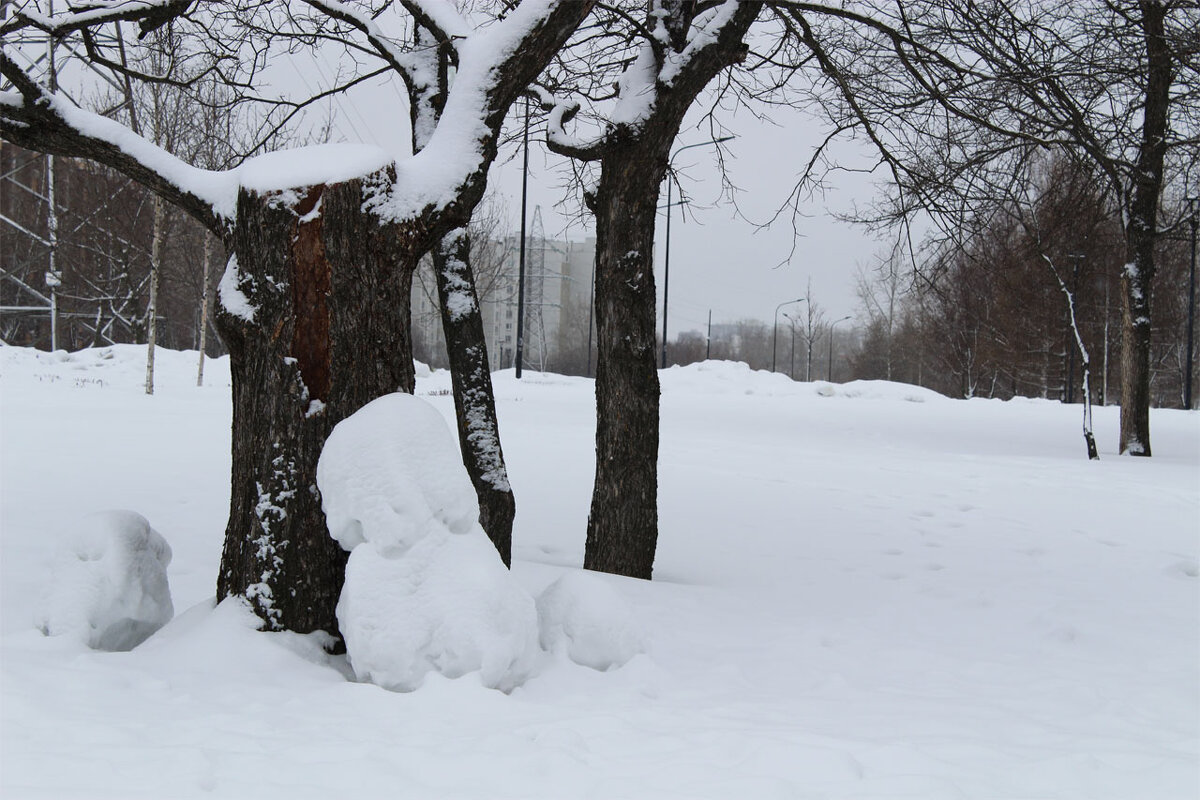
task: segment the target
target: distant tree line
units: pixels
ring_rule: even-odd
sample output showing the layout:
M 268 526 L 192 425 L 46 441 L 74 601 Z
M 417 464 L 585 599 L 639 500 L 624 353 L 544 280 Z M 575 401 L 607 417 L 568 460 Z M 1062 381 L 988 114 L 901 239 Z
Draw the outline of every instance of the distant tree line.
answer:
M 1033 397 L 1080 402 L 1081 378 L 1060 291 L 1018 215 L 993 209 L 977 213 L 972 230 L 930 245 L 915 258 L 898 251 L 858 276 L 859 310 L 853 323 L 834 332 L 834 380 L 887 379 L 922 385 L 953 397 Z M 145 341 L 153 210 L 152 193 L 133 181 L 89 160 L 58 158 L 55 173 L 59 213 L 60 347 L 68 349 Z M 1077 301 L 1078 322 L 1093 363 L 1092 400 L 1100 405 L 1118 402 L 1120 303 L 1118 282 L 1120 223 L 1087 173 L 1062 163 L 1045 167 L 1046 192 L 1033 203 L 1050 249 L 1066 266 Z M 49 311 L 43 279 L 47 235 L 45 157 L 6 142 L 0 145 L 0 174 L 4 174 L 0 213 L 12 223 L 1 226 L 0 339 L 10 344 L 49 348 Z M 773 338 L 778 373 L 824 380 L 829 374 L 828 329 L 823 319 L 814 327 L 811 368 L 801 310 L 781 318 L 777 337 L 768 322 L 752 319 L 718 323 L 711 339 L 704 331 L 685 331 L 668 343 L 668 366 L 712 359 L 743 361 L 755 369 L 771 369 Z M 204 229 L 168 205 L 158 312 L 160 345 L 175 349 L 195 349 L 199 343 L 202 291 L 214 292 L 225 257 L 219 252 L 207 287 L 200 286 Z M 1190 254 L 1186 224 L 1161 239 L 1152 352 L 1152 395 L 1156 407 L 1182 407 L 1186 359 L 1187 287 Z M 587 308 L 563 315 L 580 329 L 565 333 L 555 372 L 588 375 Z M 497 215 L 483 215 L 478 243 L 481 276 L 498 274 L 500 260 L 486 248 L 497 232 Z M 424 341 L 414 329 L 416 358 L 444 367 L 444 343 Z M 205 352 L 214 357 L 225 351 L 210 322 Z
M 1035 397 L 1075 403 L 1083 400 L 1082 364 L 1063 291 L 1050 267 L 1054 266 L 1074 299 L 1075 324 L 1091 362 L 1090 400 L 1102 406 L 1119 402 L 1123 234 L 1119 210 L 1112 207 L 1097 176 L 1078 163 L 1062 159 L 1045 161 L 1029 173 L 1020 193 L 990 205 L 982 205 L 958 227 L 931 240 L 914 256 L 901 246 L 857 276 L 859 308 L 851 329 L 836 331 L 833 352 L 834 380 L 883 379 L 922 385 L 953 397 Z M 701 331 L 685 331 L 668 345 L 668 364 L 689 364 L 709 358 L 743 361 L 755 369 L 776 369 L 799 380 L 829 377 L 829 326 L 811 294 L 797 313 L 782 315 L 776 337 L 769 324 L 755 319 L 718 324 L 712 337 Z M 1156 407 L 1183 407 L 1186 375 L 1190 242 L 1183 198 L 1165 216 L 1182 222 L 1158 239 L 1151 348 L 1151 398 Z M 814 311 L 811 326 L 804 308 Z M 1193 373 L 1193 395 L 1200 379 Z
M 865 316 L 860 345 L 851 360 L 853 378 L 886 378 L 923 385 L 953 397 L 1006 397 L 1023 396 L 1082 403 L 1082 366 L 1061 288 L 1048 266 L 1053 263 L 1073 296 L 1078 332 L 1091 358 L 1091 401 L 1105 405 L 1119 402 L 1121 330 L 1120 268 L 1123 255 L 1120 214 L 1107 203 L 1093 176 L 1076 165 L 1061 161 L 1045 165 L 1022 201 L 1009 200 L 978 211 L 954 236 L 935 243 L 905 266 L 899 254 L 888 260 L 859 286 Z M 1190 255 L 1186 224 L 1157 240 L 1155 258 L 1157 264 L 1151 344 L 1151 400 L 1159 407 L 1182 407 L 1186 366 L 1188 272 Z M 889 312 L 877 300 L 891 291 L 896 301 Z M 1169 217 L 1184 218 L 1183 209 L 1174 209 Z
M 153 194 L 143 186 L 91 160 L 59 157 L 54 161 L 55 201 L 58 217 L 56 262 L 62 283 L 57 289 L 59 316 L 59 347 L 70 350 L 119 343 L 146 342 L 153 225 Z M 5 221 L 0 227 L 0 307 L 0 340 L 11 344 L 50 349 L 49 290 L 45 283 L 48 243 L 47 158 L 4 141 L 0 148 L 0 211 Z M 200 339 L 202 296 L 213 291 L 224 265 L 223 250 L 217 245 L 208 286 L 204 286 L 201 267 L 206 231 L 188 216 L 169 205 L 165 207 L 158 308 L 158 344 L 174 349 L 197 349 Z M 211 326 L 206 341 L 206 353 L 215 356 L 225 352 Z

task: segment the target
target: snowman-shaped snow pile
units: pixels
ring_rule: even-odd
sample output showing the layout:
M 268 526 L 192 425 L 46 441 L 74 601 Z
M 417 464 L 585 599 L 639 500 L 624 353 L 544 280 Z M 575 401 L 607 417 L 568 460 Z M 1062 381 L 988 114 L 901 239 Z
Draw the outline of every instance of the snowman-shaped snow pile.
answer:
M 336 615 L 356 677 L 392 690 L 408 691 L 418 688 L 431 670 L 451 678 L 478 671 L 483 685 L 507 691 L 521 683 L 533 670 L 539 651 L 537 612 L 532 598 L 514 581 L 478 522 L 478 502 L 447 424 L 433 407 L 410 394 L 392 394 L 376 399 L 336 426 L 326 442 L 318 464 L 317 479 L 331 536 L 350 554 Z

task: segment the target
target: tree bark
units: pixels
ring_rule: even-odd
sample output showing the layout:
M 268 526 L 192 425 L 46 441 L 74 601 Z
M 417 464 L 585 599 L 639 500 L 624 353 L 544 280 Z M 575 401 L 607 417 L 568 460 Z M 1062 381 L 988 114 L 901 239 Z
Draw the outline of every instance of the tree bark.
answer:
M 223 277 L 217 323 L 230 352 L 233 383 L 232 497 L 217 590 L 217 597 L 244 596 L 269 630 L 338 632 L 335 611 L 344 578 L 346 555 L 328 534 L 315 478 L 320 451 L 333 426 L 376 397 L 395 391 L 412 392 L 414 383 L 409 326 L 409 300 L 415 249 L 404 246 L 415 241 L 418 226 L 383 225 L 363 207 L 363 178 L 334 185 L 312 187 L 297 201 L 295 192 L 259 195 L 243 190 L 238 201 L 238 221 L 231 238 L 236 261 Z M 254 312 L 237 314 L 236 291 L 243 295 Z
M 145 393 L 151 396 L 154 392 L 154 371 L 157 334 L 157 302 L 159 286 L 162 247 L 165 234 L 164 227 L 164 204 L 162 198 L 156 195 L 153 201 L 153 225 L 149 287 L 149 297 L 147 309 L 147 363 L 145 385 Z
M 202 388 L 203 384 L 207 327 L 209 319 L 209 297 L 210 273 L 213 239 L 206 230 L 203 234 L 204 240 L 202 262 L 201 304 L 199 325 L 198 346 L 199 355 L 198 359 L 197 386 Z
M 1134 257 L 1122 273 L 1123 304 L 1122 309 L 1120 444 L 1120 453 L 1137 456 L 1151 456 L 1149 416 L 1151 402 L 1150 383 L 1152 367 L 1151 352 L 1151 321 L 1150 297 L 1153 262 L 1138 257 L 1136 241 L 1130 241 L 1131 249 L 1135 250 Z M 1131 239 L 1150 238 L 1133 235 Z
M 1141 456 L 1151 456 L 1149 416 L 1151 402 L 1150 383 L 1152 369 L 1151 348 L 1151 307 L 1158 206 L 1162 187 L 1167 141 L 1172 71 L 1172 57 L 1164 26 L 1167 10 L 1163 3 L 1141 0 L 1141 26 L 1146 48 L 1146 79 L 1142 134 L 1137 167 L 1133 172 L 1130 202 L 1126 222 L 1127 262 L 1122 275 L 1123 300 L 1122 320 L 1120 453 Z
M 664 25 L 677 51 L 697 45 L 668 81 L 656 81 L 653 111 L 635 125 L 611 125 L 601 150 L 601 173 L 597 190 L 587 201 L 597 220 L 595 307 L 597 327 L 597 395 L 596 474 L 588 524 L 584 566 L 588 569 L 650 579 L 657 547 L 657 476 L 660 389 L 655 361 L 656 302 L 653 269 L 653 243 L 659 190 L 669 164 L 670 150 L 687 110 L 702 90 L 721 70 L 744 59 L 748 49 L 742 40 L 761 9 L 761 3 L 740 3 L 715 35 L 706 35 L 702 44 L 686 44 L 697 7 L 694 3 L 663 3 L 666 14 L 655 22 Z M 581 156 L 567 147 L 566 155 Z
M 596 271 L 597 374 L 596 474 L 587 532 L 584 568 L 646 579 L 651 578 L 657 543 L 657 472 L 660 388 L 655 362 L 655 328 L 656 310 L 653 258 L 655 214 L 660 185 L 665 173 L 672 130 L 666 136 L 636 143 L 604 157 L 599 185 L 593 204 L 597 219 Z
M 451 373 L 458 434 L 464 463 L 478 496 L 481 525 L 499 552 L 505 565 L 511 567 L 512 528 L 515 512 L 515 500 L 509 483 L 500 440 L 482 318 L 470 261 L 470 240 L 464 229 L 456 229 L 431 250 Z

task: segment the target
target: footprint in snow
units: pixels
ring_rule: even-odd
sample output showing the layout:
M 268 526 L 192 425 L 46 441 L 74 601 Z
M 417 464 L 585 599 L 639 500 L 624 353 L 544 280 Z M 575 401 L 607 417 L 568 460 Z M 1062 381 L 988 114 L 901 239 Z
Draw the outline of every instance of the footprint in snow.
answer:
M 1200 576 L 1200 563 L 1195 561 L 1181 560 L 1167 567 L 1164 571 L 1168 576 L 1179 579 L 1194 579 Z

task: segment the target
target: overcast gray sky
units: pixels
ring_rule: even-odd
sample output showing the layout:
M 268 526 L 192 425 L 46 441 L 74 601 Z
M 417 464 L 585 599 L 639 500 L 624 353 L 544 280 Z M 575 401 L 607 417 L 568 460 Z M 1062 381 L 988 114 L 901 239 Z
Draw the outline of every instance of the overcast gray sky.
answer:
M 822 134 L 817 124 L 797 111 L 771 125 L 747 115 L 723 120 L 737 138 L 727 143 L 729 177 L 737 187 L 741 216 L 721 193 L 721 182 L 713 147 L 695 147 L 673 160 L 691 204 L 690 209 L 674 208 L 670 246 L 669 336 L 685 330 L 703 330 L 710 308 L 715 323 L 754 318 L 769 322 L 779 303 L 803 296 L 810 276 L 813 298 L 831 320 L 860 313 L 854 287 L 857 265 L 871 266 L 884 246 L 861 227 L 839 221 L 834 215 L 870 202 L 875 192 L 870 176 L 837 172 L 825 194 L 804 202 L 794 254 L 792 223 L 787 215 L 766 231 L 746 220 L 765 222 L 786 199 Z M 392 89 L 361 89 L 335 105 L 335 138 L 394 146 L 408 139 L 406 112 Z M 563 161 L 549 153 L 538 137 L 531 137 L 528 214 L 540 204 L 547 238 L 581 239 L 593 233 L 563 207 Z M 507 146 L 491 176 L 491 189 L 504 197 L 514 232 L 519 229 L 521 166 L 520 151 Z M 665 252 L 665 217 L 660 216 L 656 239 L 656 282 L 661 326 L 663 261 Z M 709 140 L 708 129 L 685 125 L 676 141 L 676 148 Z M 860 166 L 870 163 L 866 149 L 849 143 L 838 150 L 847 162 Z M 510 126 L 522 119 L 519 102 L 510 114 Z M 667 202 L 664 182 L 661 203 Z

